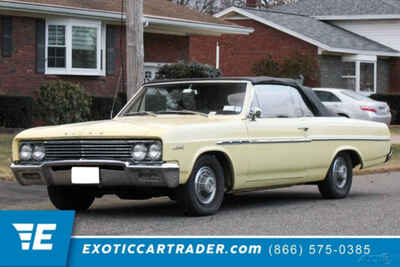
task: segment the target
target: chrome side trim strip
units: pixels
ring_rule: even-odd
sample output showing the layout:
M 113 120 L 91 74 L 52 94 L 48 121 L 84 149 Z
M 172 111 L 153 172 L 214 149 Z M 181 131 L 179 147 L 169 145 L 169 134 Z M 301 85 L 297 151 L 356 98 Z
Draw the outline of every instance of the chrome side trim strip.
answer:
M 250 144 L 254 144 L 281 143 L 307 143 L 312 141 L 311 139 L 301 138 L 289 139 L 288 137 L 287 139 L 283 138 L 273 138 L 269 139 L 262 139 L 242 140 L 234 140 L 224 141 L 220 141 L 215 144 L 220 145 L 235 145 Z
M 381 137 L 368 137 L 362 138 L 342 137 L 344 138 L 338 137 L 318 137 L 316 138 L 282 138 L 256 139 L 252 139 L 244 140 L 246 139 L 220 141 L 215 144 L 220 145 L 231 145 L 254 144 L 266 144 L 289 143 L 309 143 L 314 141 L 318 142 L 323 141 L 374 141 L 381 142 L 386 141 L 384 142 L 391 141 L 391 138 Z
M 228 141 L 220 141 L 215 144 L 220 145 L 235 145 L 246 144 L 250 144 L 250 141 L 248 140 L 230 140 Z
M 307 143 L 312 142 L 312 140 L 307 138 L 295 138 L 293 139 L 289 138 L 285 139 L 285 138 L 280 139 L 276 138 L 273 138 L 269 139 L 259 139 L 251 140 L 250 143 L 253 144 L 259 144 L 278 143 Z
M 342 137 L 344 138 L 336 137 L 315 137 L 317 138 L 313 138 L 312 141 L 391 141 L 391 139 L 390 138 L 382 137 L 356 137 L 358 138 L 350 137 Z

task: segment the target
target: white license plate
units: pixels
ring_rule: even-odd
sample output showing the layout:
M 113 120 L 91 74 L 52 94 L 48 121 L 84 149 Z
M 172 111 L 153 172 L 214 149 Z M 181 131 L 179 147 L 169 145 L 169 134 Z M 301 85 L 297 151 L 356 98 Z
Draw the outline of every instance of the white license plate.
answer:
M 71 180 L 72 184 L 99 184 L 100 180 L 99 167 L 72 167 L 71 174 Z

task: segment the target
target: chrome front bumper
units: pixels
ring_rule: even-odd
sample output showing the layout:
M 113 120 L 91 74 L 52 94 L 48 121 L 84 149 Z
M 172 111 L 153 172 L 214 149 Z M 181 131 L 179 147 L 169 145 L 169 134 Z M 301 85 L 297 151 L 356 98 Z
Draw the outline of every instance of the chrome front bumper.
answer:
M 135 165 L 129 162 L 109 160 L 65 160 L 57 161 L 45 162 L 39 165 L 19 165 L 11 164 L 10 168 L 13 172 L 18 182 L 23 185 L 72 185 L 71 178 L 71 168 L 85 166 L 99 167 L 100 173 L 100 182 L 98 186 L 106 187 L 107 186 L 132 186 L 159 187 L 176 188 L 179 184 L 179 165 L 176 163 L 165 163 L 154 165 Z

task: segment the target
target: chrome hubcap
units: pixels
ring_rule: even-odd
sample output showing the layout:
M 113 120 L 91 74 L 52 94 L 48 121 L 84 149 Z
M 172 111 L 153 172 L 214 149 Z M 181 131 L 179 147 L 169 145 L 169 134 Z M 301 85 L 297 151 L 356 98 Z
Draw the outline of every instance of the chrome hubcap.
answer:
M 347 167 L 346 162 L 343 158 L 339 157 L 335 160 L 333 167 L 333 177 L 336 182 L 336 186 L 339 188 L 344 188 L 346 185 L 348 177 L 348 171 Z
M 217 187 L 216 186 L 216 176 L 214 171 L 209 167 L 204 166 L 206 167 L 201 167 L 197 172 L 195 178 L 195 193 L 197 198 L 201 204 L 208 204 L 212 202 L 216 194 Z

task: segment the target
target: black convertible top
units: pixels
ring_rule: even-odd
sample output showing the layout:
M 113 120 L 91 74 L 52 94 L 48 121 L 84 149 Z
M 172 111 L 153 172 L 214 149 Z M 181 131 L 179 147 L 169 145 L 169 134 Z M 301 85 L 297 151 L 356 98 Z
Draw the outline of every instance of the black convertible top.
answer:
M 328 117 L 336 117 L 337 115 L 329 110 L 324 106 L 311 88 L 301 85 L 298 80 L 291 79 L 285 78 L 279 78 L 264 76 L 260 76 L 256 77 L 229 77 L 207 78 L 178 79 L 170 80 L 156 80 L 144 83 L 144 86 L 158 83 L 169 82 L 182 82 L 205 81 L 222 81 L 227 80 L 244 81 L 250 81 L 253 85 L 266 84 L 275 84 L 288 85 L 297 88 L 303 96 L 309 103 L 313 108 L 317 116 Z

